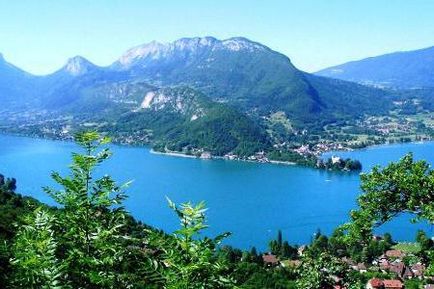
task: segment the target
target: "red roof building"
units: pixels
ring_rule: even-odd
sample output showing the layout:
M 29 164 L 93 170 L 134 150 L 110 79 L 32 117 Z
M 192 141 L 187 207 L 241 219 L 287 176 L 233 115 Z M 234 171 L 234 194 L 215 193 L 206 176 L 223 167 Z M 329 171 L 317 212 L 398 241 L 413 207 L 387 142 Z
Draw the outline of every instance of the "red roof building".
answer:
M 402 289 L 403 287 L 403 283 L 399 280 L 383 280 L 384 288 L 387 289 Z
M 414 277 L 414 273 L 413 272 L 409 267 L 405 267 L 404 274 L 403 272 L 402 278 L 406 279 L 410 279 Z
M 367 285 L 366 288 L 369 289 L 402 289 L 404 288 L 403 283 L 399 280 L 383 280 L 376 278 L 372 278 L 374 279 L 369 280 Z
M 379 265 L 381 270 L 389 270 L 390 266 L 390 262 L 388 260 L 384 259 L 382 259 L 381 261 L 380 259 Z
M 272 254 L 264 254 L 262 257 L 263 261 L 265 265 L 274 266 L 276 266 L 279 262 L 276 256 Z
M 411 266 L 412 273 L 413 271 L 414 276 L 419 278 L 423 277 L 425 270 L 425 266 L 422 264 L 418 263 Z M 434 289 L 433 287 L 432 289 Z
M 367 286 L 367 288 L 372 289 L 378 289 L 383 288 L 383 282 L 382 280 L 377 278 L 372 278 L 374 279 L 369 280 Z
M 398 262 L 400 263 L 391 264 L 389 268 L 389 271 L 394 273 L 399 277 L 403 277 L 403 275 L 405 271 L 405 264 L 402 262 Z

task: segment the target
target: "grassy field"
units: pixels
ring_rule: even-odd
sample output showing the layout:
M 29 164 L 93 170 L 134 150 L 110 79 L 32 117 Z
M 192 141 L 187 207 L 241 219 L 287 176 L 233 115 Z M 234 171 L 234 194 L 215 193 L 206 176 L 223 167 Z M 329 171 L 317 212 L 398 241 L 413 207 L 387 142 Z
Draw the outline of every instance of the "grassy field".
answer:
M 421 249 L 419 244 L 415 243 L 410 243 L 404 242 L 406 243 L 399 243 L 393 246 L 393 250 L 394 249 L 400 250 L 406 253 L 410 253 L 414 254 L 419 252 L 420 250 Z

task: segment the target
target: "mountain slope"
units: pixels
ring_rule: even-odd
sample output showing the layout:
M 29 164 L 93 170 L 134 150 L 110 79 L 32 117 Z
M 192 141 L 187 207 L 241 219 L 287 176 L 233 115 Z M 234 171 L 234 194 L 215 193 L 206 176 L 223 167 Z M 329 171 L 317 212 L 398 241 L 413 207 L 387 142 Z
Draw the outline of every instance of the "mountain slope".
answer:
M 60 109 L 60 114 L 70 114 L 81 123 L 96 123 L 99 130 L 110 132 L 118 141 L 123 142 L 131 140 L 135 142 L 152 143 L 154 148 L 163 151 L 182 151 L 189 153 L 208 151 L 215 155 L 223 155 L 232 151 L 241 156 L 248 156 L 260 150 L 266 149 L 270 145 L 262 129 L 250 118 L 225 104 L 218 103 L 213 101 L 202 93 L 187 87 L 172 87 L 158 88 L 143 82 L 132 82 L 122 81 L 114 83 L 103 84 L 84 89 L 72 103 L 64 106 Z
M 75 102 L 84 89 L 94 86 L 98 86 L 102 82 L 117 80 L 117 78 L 110 77 L 110 73 L 102 67 L 97 66 L 81 56 L 76 56 L 69 59 L 62 68 L 49 75 L 38 77 L 38 84 L 37 89 L 39 97 L 44 100 L 44 108 L 49 109 L 57 109 Z
M 253 115 L 266 116 L 278 111 L 282 111 L 299 127 L 315 122 L 320 117 L 325 121 L 373 112 L 386 113 L 390 107 L 391 95 L 386 93 L 348 83 L 325 79 L 318 80 L 294 67 L 288 57 L 273 50 L 261 44 L 239 37 L 221 40 L 210 37 L 203 38 L 184 38 L 168 44 L 153 42 L 130 49 L 117 61 L 111 66 L 112 70 L 125 74 L 128 79 L 142 79 L 158 85 L 188 85 L 203 92 L 216 101 L 230 104 L 239 108 L 243 111 Z M 356 100 L 353 106 L 348 99 Z M 382 95 L 385 99 L 380 99 L 377 95 Z
M 226 105 L 214 102 L 203 94 L 186 87 L 168 88 L 150 91 L 145 95 L 139 109 L 123 114 L 116 122 L 114 126 L 115 131 L 132 132 L 145 128 L 152 132 L 152 138 L 157 141 L 155 146 L 160 150 L 188 151 L 201 150 L 208 151 L 215 155 L 223 155 L 230 152 L 243 156 L 251 155 L 260 150 L 266 149 L 269 145 L 264 133 L 258 125 L 245 115 Z
M 434 47 L 404 52 L 398 52 L 350 62 L 340 65 L 332 67 L 314 73 L 321 76 L 336 78 L 344 80 L 387 87 L 402 88 L 411 88 L 434 87 Z
M 324 104 L 324 111 L 330 112 L 330 113 L 335 119 L 351 117 L 358 117 L 364 114 L 370 114 L 377 115 L 386 114 L 392 107 L 392 103 L 391 101 L 395 96 L 389 91 L 374 88 L 346 81 L 318 76 L 310 74 L 306 74 L 306 79 L 308 79 L 312 86 L 321 98 Z
M 27 105 L 31 100 L 31 92 L 34 86 L 35 77 L 29 74 L 13 65 L 9 63 L 3 58 L 2 54 L 0 54 L 0 100 L 4 105 L 6 104 L 10 107 L 14 107 L 23 106 Z
M 229 103 L 247 110 L 258 110 L 265 112 L 278 108 L 284 110 L 295 118 L 302 115 L 298 112 L 303 111 L 303 115 L 320 111 L 322 105 L 301 72 L 295 68 L 287 57 L 270 49 L 265 46 L 243 38 L 232 38 L 225 40 L 220 40 L 210 37 L 202 38 L 184 38 L 168 44 L 153 42 L 129 50 L 116 62 L 112 65 L 112 69 L 126 72 L 130 78 L 143 79 L 164 85 L 187 85 L 195 87 L 216 100 Z

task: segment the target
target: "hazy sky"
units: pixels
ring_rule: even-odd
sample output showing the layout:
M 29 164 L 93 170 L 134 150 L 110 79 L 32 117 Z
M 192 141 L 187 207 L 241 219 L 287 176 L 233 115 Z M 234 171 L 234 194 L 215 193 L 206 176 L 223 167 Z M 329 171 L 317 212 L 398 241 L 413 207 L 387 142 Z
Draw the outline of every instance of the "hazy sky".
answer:
M 154 40 L 169 42 L 182 37 L 203 36 L 214 36 L 221 39 L 237 36 L 243 36 L 262 43 L 289 56 L 297 67 L 306 71 L 314 71 L 343 62 L 400 50 L 411 50 L 434 45 L 434 0 L 285 0 L 171 0 L 43 0 L 0 0 L 0 51 L 8 61 L 34 74 L 48 74 L 61 67 L 70 56 L 81 55 L 99 65 L 108 65 L 120 56 L 127 48 Z

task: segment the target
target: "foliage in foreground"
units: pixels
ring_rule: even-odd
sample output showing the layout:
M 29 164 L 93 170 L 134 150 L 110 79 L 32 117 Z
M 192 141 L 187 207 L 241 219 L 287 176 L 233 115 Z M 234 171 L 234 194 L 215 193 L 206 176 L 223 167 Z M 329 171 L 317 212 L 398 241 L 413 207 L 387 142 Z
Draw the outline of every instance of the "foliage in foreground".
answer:
M 347 233 L 345 237 L 347 243 L 361 243 L 366 245 L 372 238 L 372 234 L 373 228 L 377 227 L 391 220 L 395 217 L 402 213 L 409 213 L 414 215 L 412 222 L 426 221 L 430 224 L 434 224 L 434 172 L 426 161 L 414 161 L 412 154 L 407 154 L 398 162 L 390 164 L 384 168 L 374 167 L 371 172 L 365 174 L 361 174 L 361 188 L 363 193 L 358 199 L 359 209 L 350 212 L 351 221 L 340 228 Z M 434 275 L 434 250 L 431 249 L 425 252 L 431 264 L 427 271 L 430 275 Z
M 44 188 L 62 209 L 56 210 L 38 209 L 26 219 L 27 224 L 19 229 L 12 247 L 13 257 L 11 261 L 12 273 L 9 284 L 13 288 L 141 288 L 203 288 L 222 288 L 231 283 L 229 278 L 225 278 L 224 265 L 214 261 L 217 245 L 227 234 L 222 235 L 214 239 L 197 239 L 199 232 L 205 228 L 203 203 L 194 207 L 186 203 L 179 208 L 172 203 L 170 205 L 181 219 L 181 227 L 172 237 L 142 227 L 142 233 L 132 234 L 128 225 L 128 217 L 122 204 L 125 198 L 124 189 L 126 185 L 119 186 L 110 176 L 95 177 L 94 169 L 112 155 L 107 148 L 101 149 L 109 140 L 93 132 L 77 134 L 76 141 L 84 150 L 85 154 L 73 153 L 69 176 L 62 176 L 56 172 L 52 174 L 53 179 L 60 185 L 60 189 Z M 130 268 L 131 264 L 136 264 L 140 268 Z M 159 254 L 158 258 L 152 255 Z

